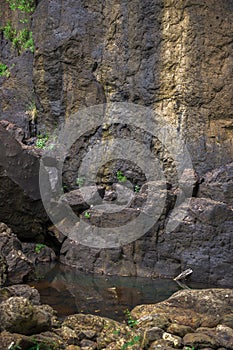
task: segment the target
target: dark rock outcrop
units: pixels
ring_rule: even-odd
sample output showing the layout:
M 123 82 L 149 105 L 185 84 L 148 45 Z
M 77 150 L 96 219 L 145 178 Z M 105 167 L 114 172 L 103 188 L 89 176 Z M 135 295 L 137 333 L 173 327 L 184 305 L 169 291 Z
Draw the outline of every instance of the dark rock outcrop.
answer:
M 185 217 L 173 232 L 166 233 L 159 229 L 159 235 L 156 237 L 149 234 L 145 235 L 135 242 L 124 246 L 118 249 L 113 249 L 101 250 L 78 245 L 74 241 L 67 240 L 63 243 L 61 251 L 61 262 L 74 266 L 79 269 L 98 273 L 113 274 L 147 276 L 151 276 L 155 277 L 159 276 L 174 277 L 179 273 L 188 268 L 193 268 L 193 273 L 189 278 L 194 281 L 207 282 L 214 284 L 231 287 L 233 282 L 232 265 L 232 244 L 233 212 L 231 207 L 225 203 L 203 198 L 193 198 L 188 209 L 184 206 L 179 209 L 187 211 Z M 91 217 L 89 220 L 95 220 L 95 214 L 90 209 Z M 160 221 L 160 226 L 164 223 Z M 88 262 L 86 258 L 88 255 Z
M 23 252 L 29 260 L 33 262 L 33 264 L 36 264 L 41 262 L 44 263 L 52 262 L 56 260 L 56 256 L 54 251 L 49 247 L 45 246 L 44 244 L 26 243 L 22 243 L 22 250 Z
M 49 220 L 45 211 L 40 197 L 39 180 L 39 151 L 33 149 L 24 145 L 18 137 L 22 129 L 16 128 L 11 124 L 12 128 L 9 128 L 9 124 L 2 122 L 0 124 L 0 213 L 0 220 L 9 225 L 18 236 L 22 240 L 44 241 L 44 237 L 46 233 L 46 228 L 49 224 Z
M 7 267 L 6 262 L 4 257 L 0 254 L 0 287 L 5 284 L 7 277 Z
M 39 305 L 40 301 L 40 296 L 38 291 L 34 288 L 29 287 L 28 285 L 22 284 L 17 284 L 19 285 L 14 285 L 0 289 L 0 302 L 5 301 L 11 297 L 18 296 L 18 297 L 22 297 L 27 299 L 34 305 Z
M 5 281 L 7 280 L 8 283 L 20 283 L 24 282 L 28 279 L 33 276 L 34 267 L 32 262 L 26 257 L 22 251 L 22 247 L 21 243 L 17 237 L 12 231 L 9 227 L 2 223 L 0 223 L 0 255 L 4 258 L 5 264 L 5 269 L 4 273 L 6 276 Z

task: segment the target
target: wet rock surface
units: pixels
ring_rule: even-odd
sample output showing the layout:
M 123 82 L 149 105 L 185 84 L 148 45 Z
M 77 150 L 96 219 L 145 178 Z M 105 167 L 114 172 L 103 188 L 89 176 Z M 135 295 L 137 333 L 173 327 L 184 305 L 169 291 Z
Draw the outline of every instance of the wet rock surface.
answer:
M 232 290 L 216 289 L 208 290 L 183 290 L 172 295 L 169 299 L 154 305 L 140 305 L 133 309 L 129 318 L 131 326 L 103 317 L 86 314 L 76 314 L 66 317 L 64 321 L 58 321 L 52 309 L 46 305 L 38 305 L 36 296 L 36 304 L 21 296 L 11 296 L 0 303 L 0 316 L 1 322 L 0 345 L 2 350 L 9 349 L 10 344 L 20 346 L 22 350 L 27 350 L 36 345 L 42 348 L 57 349 L 67 349 L 71 350 L 78 349 L 113 349 L 120 350 L 124 349 L 145 350 L 162 349 L 166 350 L 175 349 L 187 350 L 187 348 L 204 349 L 233 350 L 233 328 L 223 322 L 228 312 L 232 310 L 233 295 Z M 11 286 L 12 290 L 18 289 L 18 293 L 22 291 L 29 296 L 37 294 L 28 287 Z

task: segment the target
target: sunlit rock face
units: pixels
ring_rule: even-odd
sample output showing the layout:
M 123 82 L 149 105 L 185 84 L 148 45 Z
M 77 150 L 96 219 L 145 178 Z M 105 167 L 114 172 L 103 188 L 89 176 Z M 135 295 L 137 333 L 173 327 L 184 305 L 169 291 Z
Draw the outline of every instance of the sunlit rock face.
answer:
M 41 111 L 39 121 L 40 126 L 50 127 L 63 120 L 82 107 L 108 102 L 130 102 L 147 106 L 159 112 L 167 121 L 177 128 L 178 132 L 188 143 L 195 167 L 200 174 L 229 162 L 232 157 L 232 74 L 231 66 L 232 52 L 232 17 L 233 5 L 232 1 L 176 1 L 166 0 L 134 1 L 81 1 L 41 1 L 35 13 L 34 24 L 34 34 L 36 45 L 33 76 L 36 94 L 40 100 Z
M 82 108 L 110 102 L 128 102 L 147 107 L 158 113 L 167 125 L 171 125 L 187 146 L 196 174 L 192 201 L 186 215 L 173 232 L 167 234 L 165 230 L 168 217 L 176 199 L 177 182 L 174 161 L 168 158 L 156 141 L 147 135 L 146 146 L 154 150 L 163 166 L 169 194 L 162 216 L 152 230 L 136 241 L 118 249 L 100 250 L 65 242 L 61 250 L 63 262 L 88 271 L 113 274 L 173 277 L 181 271 L 191 266 L 194 272 L 191 278 L 202 281 L 216 282 L 221 285 L 231 285 L 233 278 L 231 269 L 232 261 L 232 158 L 233 154 L 232 137 L 232 35 L 233 27 L 232 23 L 233 1 L 195 0 L 178 1 L 166 0 L 127 1 L 113 0 L 104 2 L 93 0 L 40 0 L 33 16 L 32 26 L 35 43 L 34 59 L 31 53 L 25 52 L 23 57 L 15 57 L 10 48 L 10 44 L 3 40 L 4 45 L 0 52 L 2 59 L 7 57 L 19 67 L 11 79 L 2 79 L 1 95 L 5 98 L 1 101 L 0 119 L 14 120 L 30 134 L 23 97 L 34 95 L 37 107 L 37 131 L 50 133 Z M 136 119 L 134 128 L 120 124 L 88 131 L 73 146 L 64 166 L 63 185 L 69 191 L 76 191 L 78 187 L 76 173 L 89 146 L 94 147 L 103 138 L 109 139 L 116 137 L 141 141 Z M 125 163 L 124 159 L 118 163 L 108 163 L 99 170 L 96 182 L 105 191 L 105 199 L 111 200 L 115 195 L 113 186 L 116 181 L 116 173 L 119 168 L 133 184 L 143 186 L 146 180 L 142 170 L 135 164 Z M 7 9 L 5 21 L 12 16 Z M 93 221 L 96 214 L 91 213 Z M 80 205 L 85 207 L 81 200 Z

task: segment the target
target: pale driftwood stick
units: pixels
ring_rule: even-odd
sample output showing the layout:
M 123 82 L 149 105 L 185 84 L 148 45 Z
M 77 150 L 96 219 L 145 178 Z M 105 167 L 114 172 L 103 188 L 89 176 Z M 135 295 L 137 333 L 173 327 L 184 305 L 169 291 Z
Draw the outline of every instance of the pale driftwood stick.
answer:
M 184 271 L 176 277 L 173 279 L 176 281 L 184 279 L 193 272 L 193 270 L 189 268 L 190 269 L 188 269 Z

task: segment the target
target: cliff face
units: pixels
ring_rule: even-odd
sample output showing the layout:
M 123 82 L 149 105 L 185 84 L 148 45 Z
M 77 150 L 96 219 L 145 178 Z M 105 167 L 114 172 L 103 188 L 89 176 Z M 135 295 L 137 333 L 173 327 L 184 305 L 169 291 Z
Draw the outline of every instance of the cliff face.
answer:
M 232 220 L 232 185 L 233 131 L 232 111 L 233 75 L 232 71 L 233 1 L 203 0 L 150 0 L 140 1 L 108 0 L 104 1 L 88 0 L 40 0 L 33 15 L 32 27 L 35 44 L 35 53 L 25 52 L 19 57 L 12 50 L 11 45 L 2 34 L 0 58 L 10 64 L 15 63 L 9 79 L 1 78 L 1 119 L 7 119 L 30 131 L 27 127 L 27 107 L 34 97 L 37 107 L 37 131 L 49 132 L 83 107 L 112 102 L 129 102 L 149 107 L 157 112 L 176 129 L 187 145 L 199 183 L 190 210 L 185 222 L 170 236 L 163 232 L 162 225 L 140 240 L 119 250 L 97 251 L 78 246 L 75 251 L 67 246 L 63 247 L 64 261 L 80 267 L 86 265 L 86 269 L 98 272 L 140 275 L 172 275 L 189 266 L 197 270 L 203 267 L 203 281 L 208 277 L 211 282 L 218 280 L 220 284 L 228 284 L 233 278 L 230 269 L 232 262 L 231 254 Z M 9 18 L 15 23 L 18 19 L 8 9 L 6 2 L 3 6 L 5 16 L 0 20 L 3 26 Z M 87 252 L 90 258 L 87 264 Z M 200 279 L 196 271 L 195 278 Z
M 231 1 L 173 1 L 169 0 L 129 1 L 67 1 L 41 1 L 35 13 L 34 24 L 34 34 L 36 49 L 33 75 L 36 93 L 41 104 L 40 125 L 51 125 L 75 112 L 81 107 L 107 102 L 126 101 L 148 106 L 159 112 L 171 123 L 179 129 L 182 136 L 188 143 L 195 167 L 200 174 L 226 163 L 232 159 L 232 80 L 232 17 L 233 5 Z
M 159 112 L 178 129 L 189 145 L 194 164 L 198 172 L 202 174 L 220 165 L 227 164 L 232 158 L 232 17 L 233 6 L 232 1 L 174 1 L 168 0 L 128 1 L 83 1 L 40 1 L 34 13 L 32 26 L 35 45 L 34 63 L 32 53 L 25 52 L 20 56 L 15 56 L 10 44 L 2 35 L 1 44 L 1 60 L 7 60 L 10 67 L 14 63 L 11 78 L 2 82 L 1 118 L 13 120 L 19 124 L 34 95 L 37 103 L 39 128 L 48 130 L 82 107 L 112 101 L 127 101 L 148 106 Z M 1 27 L 10 19 L 20 28 L 24 25 L 17 22 L 17 14 L 9 10 L 8 4 L 3 2 L 2 9 Z

